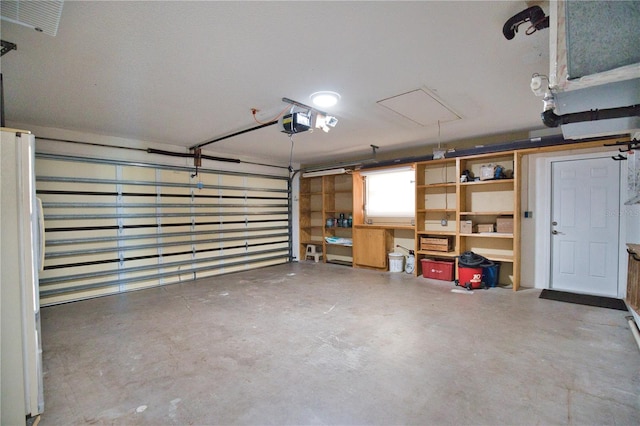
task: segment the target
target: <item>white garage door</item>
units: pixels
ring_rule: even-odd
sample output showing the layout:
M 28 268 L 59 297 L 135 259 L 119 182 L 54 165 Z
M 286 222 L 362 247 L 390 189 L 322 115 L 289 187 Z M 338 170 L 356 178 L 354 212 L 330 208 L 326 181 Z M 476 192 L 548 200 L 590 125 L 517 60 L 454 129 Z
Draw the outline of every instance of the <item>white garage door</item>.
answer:
M 42 199 L 45 219 L 45 264 L 40 281 L 41 302 L 43 306 L 183 281 L 288 262 L 290 258 L 290 223 L 289 185 L 287 177 L 262 175 L 201 169 L 196 177 L 191 177 L 192 169 L 185 168 L 46 155 L 38 155 L 36 161 L 37 196 Z

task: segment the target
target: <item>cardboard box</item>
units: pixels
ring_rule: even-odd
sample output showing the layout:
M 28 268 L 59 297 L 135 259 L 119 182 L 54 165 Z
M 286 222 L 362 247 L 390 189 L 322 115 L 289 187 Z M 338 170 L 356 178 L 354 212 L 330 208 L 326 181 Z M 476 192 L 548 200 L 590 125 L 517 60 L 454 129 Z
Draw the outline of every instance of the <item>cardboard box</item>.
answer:
M 512 234 L 514 230 L 514 218 L 512 217 L 498 217 L 496 220 L 496 225 L 498 234 L 499 233 L 507 233 Z
M 476 228 L 476 232 L 481 233 L 486 233 L 495 232 L 495 225 L 493 224 L 478 224 L 474 227 Z
M 446 281 L 453 281 L 454 277 L 453 273 L 454 269 L 454 262 L 450 261 L 442 261 L 427 259 L 421 259 L 422 271 L 424 278 L 429 278 Z
M 453 245 L 453 241 L 452 237 L 421 237 L 420 243 L 421 241 L 420 250 L 432 251 L 447 252 L 451 251 Z
M 469 234 L 473 232 L 473 222 L 470 220 L 462 220 L 460 223 L 460 233 L 465 234 Z
M 488 164 L 490 165 L 482 165 L 480 169 L 480 180 L 482 181 L 487 180 L 491 180 L 495 178 L 496 166 L 492 164 Z

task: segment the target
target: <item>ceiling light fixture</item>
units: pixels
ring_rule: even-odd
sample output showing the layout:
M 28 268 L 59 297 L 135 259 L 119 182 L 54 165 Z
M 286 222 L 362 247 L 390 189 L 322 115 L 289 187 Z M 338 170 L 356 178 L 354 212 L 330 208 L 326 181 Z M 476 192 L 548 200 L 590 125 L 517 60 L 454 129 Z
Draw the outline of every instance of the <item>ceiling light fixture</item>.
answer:
M 315 105 L 319 107 L 324 108 L 330 107 L 336 105 L 340 98 L 340 94 L 330 91 L 320 91 L 312 94 L 310 97 Z
M 347 170 L 344 168 L 336 168 L 338 169 L 321 170 L 309 172 L 304 172 L 301 176 L 305 178 L 308 177 L 315 177 L 322 176 L 335 175 L 347 173 Z

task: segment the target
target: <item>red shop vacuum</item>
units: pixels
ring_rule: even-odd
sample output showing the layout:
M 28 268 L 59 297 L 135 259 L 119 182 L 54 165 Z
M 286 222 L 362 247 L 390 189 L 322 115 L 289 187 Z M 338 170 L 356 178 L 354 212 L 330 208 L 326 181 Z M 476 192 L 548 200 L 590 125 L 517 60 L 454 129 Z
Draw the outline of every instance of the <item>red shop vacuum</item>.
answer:
M 458 279 L 455 280 L 455 285 L 464 287 L 468 290 L 483 288 L 487 290 L 488 286 L 483 280 L 483 268 L 488 267 L 493 265 L 493 262 L 482 256 L 469 251 L 467 251 L 458 256 Z

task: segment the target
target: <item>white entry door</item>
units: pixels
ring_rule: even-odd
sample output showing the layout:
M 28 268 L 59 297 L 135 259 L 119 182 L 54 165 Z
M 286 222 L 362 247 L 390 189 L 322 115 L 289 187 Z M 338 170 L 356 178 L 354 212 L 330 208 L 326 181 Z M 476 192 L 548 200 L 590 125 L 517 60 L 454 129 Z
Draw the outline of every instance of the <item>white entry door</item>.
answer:
M 613 297 L 618 297 L 618 261 L 619 239 L 619 194 L 620 170 L 619 163 L 608 157 L 600 158 L 560 161 L 552 162 L 551 268 L 550 289 Z

